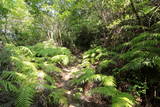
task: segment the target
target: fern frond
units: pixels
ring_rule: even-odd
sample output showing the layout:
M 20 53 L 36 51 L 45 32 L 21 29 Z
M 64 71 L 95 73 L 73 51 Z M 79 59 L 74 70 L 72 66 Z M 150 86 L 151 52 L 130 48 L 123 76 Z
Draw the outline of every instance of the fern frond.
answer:
M 79 77 L 72 80 L 73 85 L 74 84 L 78 84 L 76 85 L 81 84 L 88 82 L 100 82 L 103 84 L 101 85 L 108 86 L 115 86 L 115 78 L 114 80 L 113 76 L 108 76 L 100 74 L 95 74 L 95 71 L 92 69 L 87 68 L 82 70 L 84 73 L 79 76 Z
M 16 92 L 18 90 L 17 87 L 10 82 L 5 80 L 0 80 L 0 85 L 3 89 L 4 87 L 5 92 L 6 91 Z
M 24 75 L 24 74 L 13 71 L 3 71 L 3 73 L 1 75 L 2 78 L 6 80 L 9 80 L 19 82 L 25 79 L 26 79 L 26 75 Z
M 142 33 L 131 40 L 131 43 L 134 44 L 138 43 L 145 40 L 149 40 L 156 39 L 154 40 L 158 39 L 157 40 L 160 38 L 160 34 L 158 33 L 153 33 L 146 32 Z
M 51 92 L 58 87 L 56 87 L 56 86 L 52 84 L 52 85 L 47 84 L 43 84 L 43 87 L 46 88 L 46 89 L 51 91 Z
M 125 30 L 136 29 L 147 29 L 145 30 L 149 29 L 145 26 L 137 25 L 124 25 L 121 27 Z
M 108 76 L 102 75 L 102 80 L 101 80 L 103 85 L 106 86 L 116 86 L 115 78 L 112 76 Z
M 39 66 L 44 72 L 49 73 L 55 73 L 63 71 L 61 69 L 61 68 L 58 67 L 53 64 L 52 64 L 42 63 L 44 64 L 40 64 Z
M 21 86 L 19 90 L 18 89 L 19 93 L 16 100 L 16 107 L 23 107 L 21 106 L 26 107 L 30 107 L 30 106 L 33 102 L 33 97 L 35 96 L 35 92 L 36 92 L 33 86 L 31 85 L 23 85 L 25 86 Z
M 55 80 L 53 79 L 54 78 L 48 75 L 46 75 L 44 79 L 48 82 L 48 83 L 53 85 L 55 82 Z
M 16 48 L 19 48 L 17 50 L 19 51 L 19 55 L 32 56 L 33 54 L 33 52 L 28 48 L 24 46 L 20 46 Z
M 98 70 L 100 71 L 105 68 L 106 68 L 111 64 L 116 64 L 116 62 L 112 60 L 104 60 L 100 62 L 98 66 Z
M 105 86 L 107 87 L 98 87 L 91 90 L 91 93 L 94 94 L 95 93 L 100 94 L 106 96 L 111 96 L 112 98 L 112 107 L 131 107 L 135 104 L 135 100 L 134 100 L 133 96 L 132 96 L 129 94 L 118 91 L 115 87 L 109 86 Z
M 108 51 L 104 48 L 99 46 L 97 47 L 96 47 L 87 51 L 83 54 L 83 60 L 88 59 L 88 61 L 92 63 L 92 64 L 97 61 L 101 60 L 101 59 L 106 57 L 115 55 L 115 53 L 110 51 Z
M 61 63 L 65 65 L 67 65 L 69 62 L 69 57 L 66 55 L 57 55 L 53 57 L 52 56 L 51 61 L 54 63 Z
M 37 71 L 37 69 L 34 63 L 31 62 L 27 60 L 24 60 L 25 58 L 18 56 L 20 57 L 12 56 L 11 59 L 12 62 L 15 67 L 15 70 L 19 72 L 26 72 L 33 71 Z
M 135 103 L 135 101 L 133 97 L 129 94 L 120 92 L 120 93 L 117 94 L 112 97 L 112 107 L 133 107 L 133 106 Z
M 119 55 L 120 59 L 122 59 L 128 61 L 129 61 L 137 57 L 143 57 L 144 58 L 149 56 L 150 54 L 151 53 L 147 51 L 143 51 L 138 49 L 134 49 L 132 50 L 127 52 L 123 54 Z
M 145 32 L 143 33 L 142 33 L 138 36 L 132 39 L 131 42 L 133 44 L 138 43 L 140 41 L 145 40 L 145 38 L 149 37 L 150 33 L 146 32 Z
M 91 93 L 95 93 L 100 94 L 106 96 L 116 96 L 114 95 L 118 94 L 118 92 L 116 88 L 115 87 L 107 86 L 105 87 L 98 87 L 91 90 Z
M 89 80 L 89 78 L 87 78 L 93 76 L 95 72 L 94 69 L 88 68 L 84 68 L 86 69 L 82 69 L 79 73 L 83 73 L 77 78 L 76 78 L 71 81 L 73 84 L 77 84 L 78 86 L 78 84 L 82 84 Z
M 55 89 L 49 96 L 52 100 L 53 101 L 55 102 L 53 103 L 59 104 L 65 106 L 69 105 L 68 104 L 68 101 L 66 97 L 64 96 L 65 92 L 65 90 L 63 89 Z
M 16 107 L 22 107 L 22 106 L 26 107 L 30 107 L 33 102 L 35 94 L 39 92 L 42 92 L 47 89 L 49 92 L 54 92 L 54 94 L 52 93 L 51 94 L 56 103 L 63 104 L 67 104 L 67 98 L 65 98 L 64 94 L 64 90 L 62 90 L 56 89 L 55 82 L 54 78 L 49 75 L 53 73 L 57 74 L 57 72 L 61 72 L 61 69 L 59 68 L 51 62 L 51 57 L 57 56 L 61 57 L 57 60 L 61 60 L 58 63 L 60 62 L 64 64 L 68 64 L 71 53 L 67 48 L 60 47 L 56 47 L 50 44 L 41 44 L 38 46 L 30 46 L 32 47 L 19 46 L 17 47 L 13 45 L 7 45 L 7 50 L 13 54 L 10 55 L 10 59 L 12 63 L 12 70 L 14 71 L 3 71 L 1 75 L 0 81 L 1 91 L 5 91 L 14 92 L 15 95 L 16 93 L 16 97 L 14 102 Z M 39 55 L 44 57 L 41 58 L 37 56 L 39 56 Z M 38 89 L 42 89 L 43 90 L 38 90 Z
M 123 66 L 119 71 L 123 71 L 134 70 L 138 70 L 143 67 L 144 67 L 143 63 L 145 59 L 143 58 L 137 58 L 135 59 L 134 59 L 130 62 Z
M 70 50 L 64 47 L 57 47 L 51 44 L 39 43 L 34 46 L 30 48 L 33 50 L 35 55 L 44 57 L 49 56 L 47 57 L 52 57 L 58 55 L 71 55 L 71 54 Z
M 153 60 L 152 60 L 155 65 L 158 65 L 159 69 L 160 67 L 160 57 L 158 56 L 153 57 Z
M 157 46 L 160 42 L 160 41 L 156 40 L 147 40 L 143 41 L 139 42 L 140 43 L 133 44 L 132 48 L 139 48 L 139 50 L 141 46 L 142 50 L 144 48 L 149 46 L 149 47 L 153 46 Z
M 89 77 L 85 79 L 84 82 L 90 82 L 88 81 L 97 82 L 101 82 L 103 86 L 115 86 L 115 80 L 113 76 L 108 76 L 100 74 L 94 74 L 89 76 L 87 76 Z

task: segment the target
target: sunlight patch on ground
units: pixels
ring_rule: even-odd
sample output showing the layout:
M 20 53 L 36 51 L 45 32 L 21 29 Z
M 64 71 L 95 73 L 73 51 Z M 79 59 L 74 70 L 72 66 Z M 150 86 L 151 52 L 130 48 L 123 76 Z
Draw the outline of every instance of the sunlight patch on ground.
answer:
M 74 105 L 69 105 L 69 107 L 77 107 Z

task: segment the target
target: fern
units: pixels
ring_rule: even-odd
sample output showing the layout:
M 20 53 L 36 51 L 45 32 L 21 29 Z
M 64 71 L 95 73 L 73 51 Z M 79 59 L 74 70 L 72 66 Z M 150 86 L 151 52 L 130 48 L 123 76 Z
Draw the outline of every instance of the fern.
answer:
M 83 58 L 81 66 L 82 65 L 84 65 L 89 66 L 89 62 L 91 64 L 95 64 L 97 62 L 104 60 L 106 58 L 111 57 L 116 55 L 116 53 L 111 51 L 109 51 L 106 49 L 102 47 L 98 46 L 99 47 L 96 47 L 87 51 L 83 54 Z
M 116 64 L 116 62 L 112 60 L 104 60 L 100 62 L 98 66 L 98 71 L 100 71 L 105 68 L 106 68 L 111 64 Z
M 24 46 L 18 46 L 20 47 L 16 47 L 20 49 L 15 49 L 19 51 L 18 55 L 19 53 L 19 55 L 32 56 L 33 54 L 33 52 L 28 48 Z
M 132 96 L 129 94 L 122 92 L 118 91 L 115 87 L 111 87 L 105 86 L 107 87 L 99 87 L 95 88 L 90 92 L 95 93 L 96 93 L 106 96 L 111 96 L 112 98 L 112 107 L 133 107 L 135 103 L 135 101 L 133 97 L 134 96 Z
M 63 71 L 58 67 L 53 64 L 48 64 L 45 63 L 37 65 L 45 72 L 48 73 L 55 73 Z
M 115 80 L 113 76 L 109 76 L 101 74 L 97 74 L 95 70 L 96 69 L 91 68 L 92 64 L 93 64 L 97 61 L 99 61 L 98 70 L 100 71 L 104 68 L 110 67 L 108 66 L 111 64 L 117 65 L 116 64 L 116 62 L 112 59 L 117 55 L 115 52 L 111 52 L 105 49 L 102 49 L 99 47 L 88 51 L 84 54 L 82 64 L 86 63 L 90 66 L 88 66 L 75 74 L 78 74 L 79 76 L 71 81 L 73 82 L 71 83 L 76 84 L 83 84 L 88 82 L 92 82 L 98 85 L 96 86 L 98 87 L 91 89 L 91 93 L 93 94 L 95 93 L 100 94 L 106 96 L 110 96 L 112 99 L 112 106 L 115 107 L 119 104 L 119 106 L 126 107 L 130 107 L 134 105 L 135 104 L 133 96 L 130 95 L 126 93 L 120 92 L 120 91 L 116 89 L 116 84 Z M 120 56 L 124 58 L 128 58 L 126 55 L 128 55 L 129 57 L 133 56 L 132 57 L 131 59 L 135 59 L 134 58 L 136 55 L 137 54 L 133 55 L 129 53 L 127 54 L 124 53 L 125 54 L 123 57 L 122 55 Z M 140 63 L 143 62 L 142 60 Z M 121 104 L 118 103 L 122 102 L 121 103 Z M 108 58 L 113 58 L 111 59 Z
M 96 93 L 107 96 L 116 96 L 114 95 L 118 94 L 118 92 L 116 88 L 112 86 L 108 86 L 104 87 L 98 87 L 91 90 L 91 93 L 94 93 L 92 94 Z
M 15 81 L 19 82 L 25 79 L 26 79 L 26 75 L 24 75 L 24 74 L 13 71 L 3 71 L 2 75 L 1 76 L 2 79 L 6 80 Z
M 65 90 L 63 89 L 57 89 L 53 91 L 49 96 L 52 100 L 53 101 L 57 104 L 64 105 L 62 106 L 67 106 L 68 104 L 67 98 L 64 96 L 65 92 Z
M 31 47 L 31 50 L 33 50 L 35 55 L 44 57 L 49 56 L 47 57 L 52 57 L 58 55 L 70 55 L 71 53 L 67 48 L 61 47 L 56 47 L 51 44 L 40 43 L 38 44 L 33 47 Z
M 77 78 L 72 80 L 72 83 L 75 84 L 82 84 L 88 82 L 102 82 L 100 83 L 104 86 L 115 86 L 115 80 L 112 76 L 108 76 L 100 74 L 95 74 L 95 71 L 92 69 L 87 68 L 85 69 L 84 69 L 80 72 L 84 72 Z
M 153 39 L 157 39 L 157 41 L 160 37 L 160 34 L 156 33 L 153 33 L 146 32 L 142 33 L 136 37 L 131 40 L 131 42 L 133 45 L 141 41 L 149 39 L 152 40 Z
M 20 88 L 18 93 L 19 93 L 17 98 L 16 101 L 16 106 L 19 107 L 23 107 L 21 106 L 26 107 L 30 107 L 33 102 L 33 100 L 35 93 L 36 92 L 34 87 L 32 86 L 34 85 L 25 85 Z
M 153 59 L 155 58 L 153 57 L 159 57 L 159 54 L 160 50 L 157 48 L 160 43 L 160 34 L 154 33 L 145 32 L 135 37 L 128 43 L 130 48 L 128 51 L 123 53 L 124 54 L 119 55 L 119 58 L 125 60 L 127 62 L 119 71 L 136 70 L 138 70 L 144 67 L 144 66 L 149 67 L 154 67 L 152 66 L 157 65 Z
M 95 74 L 95 73 L 94 69 L 91 69 L 87 68 L 82 70 L 82 74 L 76 79 L 75 79 L 71 82 L 78 84 L 80 84 L 88 82 L 100 82 L 100 85 L 102 86 L 97 87 L 92 89 L 91 92 L 92 94 L 96 93 L 106 96 L 111 96 L 112 98 L 112 106 L 115 107 L 120 104 L 122 107 L 125 106 L 123 107 L 128 107 L 128 106 L 130 107 L 134 105 L 135 104 L 134 99 L 132 96 L 126 93 L 123 93 L 119 91 L 115 88 L 116 86 L 115 80 L 113 76 L 108 76 L 100 74 Z
M 133 48 L 137 48 L 142 49 L 149 46 L 149 47 L 153 47 L 158 45 L 160 42 L 160 41 L 156 40 L 147 40 L 145 41 L 144 41 L 137 43 L 131 47 Z M 145 46 L 145 47 L 144 48 L 144 46 Z
M 65 65 L 67 65 L 69 62 L 69 57 L 66 55 L 57 55 L 53 57 L 52 56 L 51 61 L 54 63 L 61 63 Z
M 95 71 L 94 70 L 94 69 L 87 68 L 85 69 L 84 69 L 76 73 L 75 74 L 75 75 L 79 73 L 80 74 L 82 74 L 77 78 L 72 80 L 71 82 L 74 84 L 78 84 L 76 85 L 84 83 L 90 79 L 87 77 L 93 76 Z M 81 73 L 81 72 L 82 72 L 83 73 Z
M 143 33 L 142 33 L 138 35 L 128 42 L 124 42 L 123 44 L 118 45 L 115 49 L 116 51 L 121 50 L 126 47 L 130 47 L 128 48 L 132 49 L 136 48 L 141 49 L 145 48 L 149 46 L 149 47 L 153 46 L 151 47 L 156 46 L 160 43 L 159 39 L 160 41 L 160 34 L 158 33 L 153 33 L 145 32 Z
M 138 70 L 142 68 L 143 66 L 144 68 L 144 64 L 143 63 L 145 59 L 141 58 L 137 58 L 135 59 L 134 59 L 125 65 L 120 69 L 118 70 L 120 71 L 133 70 Z
M 152 60 L 153 64 L 157 65 L 160 69 L 160 57 L 156 56 L 152 58 L 154 59 Z
M 1 75 L 0 85 L 1 87 L 1 91 L 8 91 L 9 93 L 13 92 L 16 96 L 14 103 L 17 107 L 23 107 L 21 106 L 27 107 L 31 106 L 34 102 L 34 101 L 36 94 L 40 93 L 46 90 L 50 90 L 50 94 L 56 91 L 57 91 L 58 93 L 58 89 L 56 90 L 55 82 L 54 78 L 49 75 L 53 73 L 57 74 L 57 72 L 61 72 L 61 69 L 57 67 L 51 62 L 50 58 L 47 57 L 51 56 L 54 57 L 54 55 L 61 55 L 60 62 L 59 60 L 55 63 L 59 63 L 61 62 L 65 64 L 67 64 L 71 54 L 69 50 L 65 48 L 57 47 L 55 47 L 49 44 L 39 44 L 37 50 L 33 50 L 36 46 L 27 47 L 23 46 L 16 46 L 8 44 L 6 47 L 7 51 L 12 53 L 10 56 L 10 60 L 12 63 L 12 71 L 3 71 Z M 64 96 L 59 92 L 61 96 L 59 96 L 59 102 L 56 103 L 65 103 L 67 102 Z M 41 58 L 36 56 L 36 54 L 39 54 L 44 57 Z M 55 94 L 55 99 L 58 98 L 58 94 L 57 97 Z M 50 54 L 50 50 L 51 48 L 51 52 Z M 64 58 L 68 57 L 67 58 L 67 59 Z M 51 97 L 54 98 L 54 96 Z
M 118 94 L 112 97 L 112 107 L 133 107 L 135 103 L 134 98 L 130 95 L 126 93 L 119 92 Z
M 2 91 L 4 89 L 6 91 L 12 92 L 16 92 L 18 90 L 16 86 L 9 81 L 4 80 L 0 80 L 0 86 L 2 87 Z
M 48 75 L 47 76 L 46 75 L 44 79 L 50 84 L 53 85 L 55 85 L 55 80 L 53 79 L 54 78 Z

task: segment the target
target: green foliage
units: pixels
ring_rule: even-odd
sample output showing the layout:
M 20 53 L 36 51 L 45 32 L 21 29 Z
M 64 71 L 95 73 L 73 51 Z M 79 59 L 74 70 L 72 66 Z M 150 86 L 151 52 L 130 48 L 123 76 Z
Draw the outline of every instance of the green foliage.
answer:
M 96 64 L 94 63 L 99 62 L 105 59 L 106 58 L 108 58 L 115 55 L 115 53 L 107 50 L 108 49 L 106 49 L 102 47 L 96 47 L 94 48 L 89 50 L 84 53 L 83 56 L 82 65 L 85 65 L 86 62 L 93 64 Z M 102 64 L 100 65 L 104 65 L 101 63 L 104 63 L 104 61 L 100 63 Z M 106 59 L 105 61 L 107 61 Z
M 5 33 L 1 32 L 1 35 L 4 36 L 5 39 L 4 40 L 3 38 L 4 42 L 9 42 L 13 41 L 17 43 L 18 44 L 24 45 L 25 44 L 31 44 L 36 43 L 36 41 L 41 39 L 45 36 L 44 35 L 42 36 L 41 34 L 37 35 L 39 32 L 38 33 L 36 32 L 35 34 L 35 31 L 38 31 L 38 26 L 35 23 L 33 17 L 30 12 L 29 6 L 26 4 L 25 0 L 19 0 L 15 1 L 11 0 L 1 0 L 0 5 L 1 9 L 0 14 L 1 18 L 0 16 L 1 21 L 0 26 L 1 31 L 5 31 Z M 41 30 L 39 30 L 42 33 L 44 32 Z M 32 26 L 33 24 L 34 26 L 34 27 Z M 9 27 L 8 25 L 9 22 Z M 36 37 L 39 36 L 38 38 Z M 23 40 L 23 44 L 22 42 Z
M 16 106 L 19 107 L 25 106 L 23 107 L 29 107 L 32 103 L 33 105 L 33 99 L 36 91 L 32 85 L 26 85 L 26 83 L 23 87 L 22 85 L 18 91 L 19 91 L 18 94 L 19 92 L 18 97 L 16 101 Z
M 66 97 L 64 96 L 65 90 L 63 89 L 58 89 L 56 90 L 49 95 L 49 96 L 53 102 L 57 104 L 61 104 L 63 106 L 67 106 L 68 105 L 68 101 Z
M 159 84 L 160 58 L 160 15 L 159 0 L 53 0 L 0 0 L 0 41 L 7 43 L 4 47 L 0 45 L 0 92 L 6 92 L 14 95 L 12 106 L 22 107 L 21 106 L 29 107 L 34 103 L 38 94 L 49 90 L 49 97 L 46 96 L 50 102 L 60 103 L 62 105 L 67 105 L 67 100 L 64 96 L 64 91 L 66 90 L 57 89 L 54 83 L 56 78 L 62 70 L 58 67 L 69 65 L 72 61 L 71 51 L 64 47 L 58 47 L 62 46 L 70 47 L 75 53 L 79 53 L 93 46 L 98 46 L 90 49 L 82 54 L 82 62 L 81 67 L 85 68 L 75 74 L 79 77 L 72 80 L 75 85 L 93 82 L 96 87 L 94 90 L 95 93 L 99 93 L 103 95 L 112 97 L 112 107 L 126 106 L 130 107 L 134 105 L 134 101 L 130 95 L 125 93 L 127 91 L 134 93 L 138 93 L 142 100 L 142 102 L 146 101 L 148 96 L 150 97 L 149 90 L 152 90 L 158 92 L 160 86 L 154 84 Z M 159 94 L 150 96 L 155 98 L 150 100 L 150 104 Z M 124 91 L 123 93 L 117 90 L 115 87 Z M 76 49 L 78 48 L 82 49 L 79 51 Z M 117 86 L 115 82 L 118 79 Z M 128 83 L 125 85 L 119 83 Z M 133 88 L 130 91 L 129 87 Z M 126 87 L 124 90 L 123 86 Z M 145 85 L 140 85 L 145 83 Z
M 135 104 L 133 96 L 130 95 L 126 93 L 123 93 L 117 90 L 116 87 L 115 80 L 113 76 L 108 76 L 101 74 L 95 74 L 95 73 L 94 69 L 86 68 L 81 71 L 81 75 L 76 79 L 73 79 L 72 83 L 76 84 L 80 84 L 84 83 L 82 84 L 89 82 L 100 82 L 100 85 L 103 87 L 98 86 L 97 88 L 93 88 L 91 91 L 93 95 L 95 93 L 101 94 L 105 96 L 111 96 L 112 98 L 112 106 L 115 107 L 119 105 L 120 104 L 122 106 L 129 107 L 127 106 L 131 107 Z
M 31 49 L 33 52 L 34 56 L 39 57 L 43 57 L 47 59 L 49 60 L 47 61 L 57 64 L 68 65 L 71 59 L 71 54 L 70 50 L 64 47 L 60 47 L 56 46 L 53 45 L 53 41 L 49 41 L 47 42 L 47 41 L 45 42 L 36 44 L 35 46 L 31 47 Z
M 58 55 L 70 55 L 71 53 L 67 48 L 54 46 L 53 42 L 52 44 L 53 41 L 49 41 L 47 44 L 47 42 L 39 43 L 32 47 L 32 51 L 33 50 L 35 55 L 39 57 L 48 57 L 46 56 L 51 57 Z
M 98 70 L 101 71 L 101 70 L 106 68 L 111 64 L 116 64 L 116 62 L 112 60 L 104 60 L 100 62 L 98 66 Z
M 154 58 L 157 57 L 158 59 L 159 55 L 159 51 L 160 51 L 158 48 L 156 48 L 160 42 L 159 39 L 159 34 L 157 34 L 145 32 L 146 33 L 143 33 L 132 39 L 128 44 L 130 44 L 131 47 L 130 50 L 129 50 L 121 55 L 120 54 L 120 58 L 125 59 L 123 60 L 130 61 L 121 69 L 126 70 L 137 70 L 143 68 L 145 66 L 152 67 L 158 64 L 154 63 Z
M 114 82 L 115 81 L 113 77 L 111 76 L 107 76 L 99 74 L 95 74 L 95 71 L 92 69 L 87 68 L 85 69 L 84 69 L 80 72 L 84 73 L 77 79 L 73 80 L 73 83 L 78 84 L 80 84 L 88 82 L 94 82 L 98 81 L 96 82 L 101 81 L 104 86 L 107 86 L 105 85 L 110 86 L 114 86 L 115 85 Z
M 76 85 L 84 83 L 91 80 L 94 81 L 94 80 L 88 77 L 92 77 L 93 76 L 95 71 L 93 70 L 95 69 L 85 68 L 87 69 L 83 69 L 83 70 L 76 73 L 75 75 L 80 74 L 82 71 L 82 73 L 79 78 L 72 80 L 73 85 L 74 84 L 78 84 Z
M 135 102 L 132 96 L 126 93 L 120 93 L 118 94 L 113 97 L 112 98 L 112 104 L 113 102 L 112 107 L 134 107 L 132 106 L 136 103 Z
M 133 107 L 133 106 L 135 103 L 133 96 L 130 95 L 126 93 L 118 91 L 115 87 L 111 87 L 105 86 L 107 87 L 99 87 L 92 90 L 92 93 L 97 93 L 101 94 L 105 96 L 112 96 L 112 107 Z
M 67 104 L 67 101 L 64 95 L 60 90 L 56 88 L 55 83 L 54 77 L 51 77 L 53 73 L 57 75 L 60 71 L 61 73 L 61 69 L 59 68 L 54 64 L 53 65 L 52 60 L 48 60 L 53 57 L 57 57 L 59 55 L 64 56 L 68 58 L 67 61 L 63 56 L 61 59 L 55 60 L 55 62 L 53 63 L 61 63 L 61 60 L 64 65 L 69 63 L 69 59 L 71 56 L 71 54 L 69 50 L 65 48 L 58 47 L 54 47 L 52 44 L 48 45 L 52 51 L 54 53 L 46 53 L 48 52 L 44 49 L 48 49 L 44 43 L 42 43 L 36 51 L 37 44 L 36 46 L 27 47 L 23 46 L 16 46 L 9 44 L 8 44 L 3 48 L 7 50 L 7 51 L 11 53 L 10 56 L 8 56 L 10 60 L 8 61 L 11 61 L 12 71 L 3 71 L 0 77 L 0 81 L 1 91 L 8 91 L 8 92 L 16 94 L 15 99 L 14 105 L 18 107 L 24 106 L 27 107 L 31 106 L 35 101 L 35 96 L 37 96 L 39 92 L 40 93 L 46 90 L 50 90 L 48 100 L 54 99 L 56 103 L 61 104 Z M 40 52 L 44 51 L 44 53 L 41 57 L 37 56 L 40 48 Z
M 10 54 L 10 50 L 9 52 L 8 50 L 4 48 L 5 49 L 1 49 L 0 52 L 1 52 L 0 55 L 0 61 L 1 69 L 0 70 L 7 69 L 8 71 L 10 67 L 8 66 L 10 61 L 10 58 L 9 57 L 11 53 Z
M 53 57 L 52 56 L 51 61 L 54 63 L 58 62 L 64 64 L 65 65 L 69 64 L 69 57 L 66 55 L 57 55 Z
M 50 64 L 48 64 L 44 63 L 40 65 L 40 68 L 47 73 L 51 73 L 54 72 L 52 73 L 57 72 L 61 72 L 62 70 L 58 67 L 54 66 L 56 65 Z
M 98 87 L 92 90 L 92 93 L 96 93 L 101 94 L 107 96 L 116 96 L 114 95 L 118 94 L 118 92 L 116 88 L 112 86 L 107 86 L 105 87 Z
M 3 90 L 8 91 L 12 91 L 10 92 L 14 91 L 13 92 L 17 91 L 17 89 L 11 82 L 3 80 L 0 80 L 0 86 L 2 86 L 0 90 L 1 91 Z

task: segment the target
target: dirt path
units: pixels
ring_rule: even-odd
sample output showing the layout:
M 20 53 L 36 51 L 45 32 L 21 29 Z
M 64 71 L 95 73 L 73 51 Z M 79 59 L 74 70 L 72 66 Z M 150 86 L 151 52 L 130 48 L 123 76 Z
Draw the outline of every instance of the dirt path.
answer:
M 96 103 L 97 99 L 101 99 L 96 96 L 93 97 L 82 94 L 81 94 L 79 99 L 75 99 L 75 96 L 74 96 L 77 91 L 77 86 L 75 85 L 76 86 L 72 86 L 70 80 L 73 80 L 71 79 L 76 78 L 77 75 L 75 75 L 76 72 L 82 69 L 81 68 L 79 65 L 80 64 L 76 64 L 72 66 L 65 67 L 61 70 L 63 70 L 63 72 L 61 72 L 60 77 L 61 77 L 59 81 L 60 82 L 56 82 L 58 83 L 56 84 L 58 88 L 61 88 L 66 90 L 65 95 L 67 97 L 68 101 L 68 107 L 104 107 L 104 105 L 99 103 Z
M 57 83 L 57 87 L 60 88 L 62 88 L 66 90 L 66 93 L 65 93 L 67 97 L 69 105 L 68 107 L 81 107 L 78 103 L 74 98 L 73 93 L 74 95 L 74 88 L 72 85 L 71 87 L 70 80 L 76 76 L 73 74 L 81 69 L 76 65 L 75 66 L 67 67 L 68 68 L 63 68 L 63 73 L 62 71 L 60 75 L 61 77 L 61 78 L 59 82 Z

